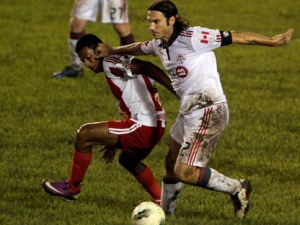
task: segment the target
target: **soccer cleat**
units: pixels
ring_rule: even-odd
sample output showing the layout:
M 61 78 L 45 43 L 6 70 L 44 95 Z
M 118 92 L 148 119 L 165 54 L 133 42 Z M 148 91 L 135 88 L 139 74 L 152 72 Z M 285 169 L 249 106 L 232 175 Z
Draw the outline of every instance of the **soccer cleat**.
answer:
M 43 182 L 42 180 L 42 185 L 46 192 L 54 196 L 58 196 L 63 197 L 69 200 L 74 200 L 78 199 L 79 195 L 79 192 L 75 193 L 71 193 L 70 189 L 70 185 L 67 181 L 49 182 L 44 180 Z
M 246 215 L 249 210 L 250 207 L 249 202 L 249 196 L 252 190 L 249 180 L 242 180 L 242 183 L 240 180 L 242 187 L 243 188 L 239 192 L 232 196 L 231 197 L 235 210 L 235 216 L 242 219 L 245 218 Z
M 59 78 L 70 77 L 75 78 L 81 76 L 83 76 L 83 69 L 77 70 L 76 70 L 70 66 L 65 67 L 62 71 L 61 71 L 53 73 L 52 77 L 55 78 Z

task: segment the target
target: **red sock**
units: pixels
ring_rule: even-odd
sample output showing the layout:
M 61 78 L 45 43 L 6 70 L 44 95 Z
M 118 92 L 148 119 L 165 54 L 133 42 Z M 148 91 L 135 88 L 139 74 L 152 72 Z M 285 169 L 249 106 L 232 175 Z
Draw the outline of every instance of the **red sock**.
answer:
M 141 174 L 134 176 L 138 182 L 142 185 L 145 190 L 147 191 L 154 201 L 159 201 L 161 198 L 161 191 L 160 187 L 157 182 L 153 175 L 153 174 L 149 167 L 146 167 L 146 168 Z
M 120 37 L 120 41 L 121 43 L 119 44 L 124 45 L 126 45 L 134 43 L 134 39 L 133 34 L 130 34 L 124 37 Z
M 68 180 L 70 184 L 70 191 L 73 193 L 79 192 L 80 190 L 80 184 L 83 180 L 87 169 L 91 161 L 92 157 L 92 152 L 90 153 L 84 154 L 86 153 L 81 153 L 75 150 L 73 156 L 73 160 L 72 164 L 71 173 L 69 180 Z
M 80 32 L 78 33 L 72 32 L 70 31 L 69 35 L 70 39 L 77 39 L 77 40 L 84 36 L 85 35 L 85 31 Z

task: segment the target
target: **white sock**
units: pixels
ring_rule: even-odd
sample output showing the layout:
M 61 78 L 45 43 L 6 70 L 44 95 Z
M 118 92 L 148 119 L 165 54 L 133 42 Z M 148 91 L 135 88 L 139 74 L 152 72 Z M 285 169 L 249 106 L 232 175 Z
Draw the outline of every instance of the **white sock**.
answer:
M 208 188 L 217 191 L 233 195 L 241 190 L 241 184 L 239 180 L 230 178 L 225 176 L 217 171 L 211 168 L 211 176 L 208 182 L 207 187 Z
M 176 208 L 176 202 L 179 195 L 183 186 L 183 184 L 182 182 L 178 182 L 174 184 L 167 184 L 163 182 L 162 183 L 162 193 L 161 206 L 167 215 L 168 213 L 169 215 L 174 213 Z
M 70 63 L 71 67 L 75 69 L 76 70 L 81 70 L 82 68 L 82 63 L 80 59 L 75 51 L 76 47 L 76 44 L 78 40 L 76 39 L 69 39 L 69 43 L 70 59 Z

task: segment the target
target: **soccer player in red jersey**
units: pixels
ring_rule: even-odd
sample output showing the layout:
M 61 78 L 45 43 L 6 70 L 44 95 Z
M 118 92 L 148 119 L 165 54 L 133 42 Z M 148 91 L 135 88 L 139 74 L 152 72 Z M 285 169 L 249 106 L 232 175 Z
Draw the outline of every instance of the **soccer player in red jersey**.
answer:
M 104 161 L 111 162 L 116 152 L 116 149 L 120 149 L 119 162 L 126 170 L 130 172 L 149 194 L 154 202 L 160 204 L 161 194 L 161 190 L 149 167 L 142 162 L 150 153 L 163 136 L 165 130 L 166 116 L 161 104 L 156 86 L 155 87 L 153 78 L 163 85 L 169 90 L 174 93 L 170 80 L 167 76 L 161 69 L 149 62 L 140 60 L 128 55 L 114 55 L 98 59 L 95 59 L 95 49 L 98 44 L 102 42 L 96 35 L 88 34 L 81 38 L 76 45 L 76 52 L 83 63 L 89 68 L 96 73 L 104 72 L 107 81 L 113 94 L 117 100 L 120 113 L 124 118 L 124 120 L 114 120 L 90 123 L 85 124 L 80 127 L 77 133 L 70 178 L 67 180 L 55 182 L 43 181 L 42 185 L 46 191 L 52 195 L 59 196 L 72 200 L 78 199 L 81 188 L 81 184 L 92 158 L 92 145 L 101 145 L 106 146 L 102 149 Z

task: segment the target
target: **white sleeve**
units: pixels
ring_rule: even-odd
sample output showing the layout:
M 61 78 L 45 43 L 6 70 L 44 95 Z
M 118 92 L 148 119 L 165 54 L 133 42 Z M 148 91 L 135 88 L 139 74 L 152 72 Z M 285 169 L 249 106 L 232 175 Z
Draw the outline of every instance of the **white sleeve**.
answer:
M 148 55 L 152 54 L 153 56 L 157 56 L 157 54 L 155 52 L 155 45 L 154 40 L 150 41 L 146 41 L 142 44 L 141 49 L 145 54 L 150 54 Z
M 211 51 L 217 48 L 221 47 L 221 35 L 220 31 L 215 29 L 211 29 L 199 27 L 194 27 L 194 30 L 192 38 L 192 45 L 196 52 L 201 53 L 203 53 Z

